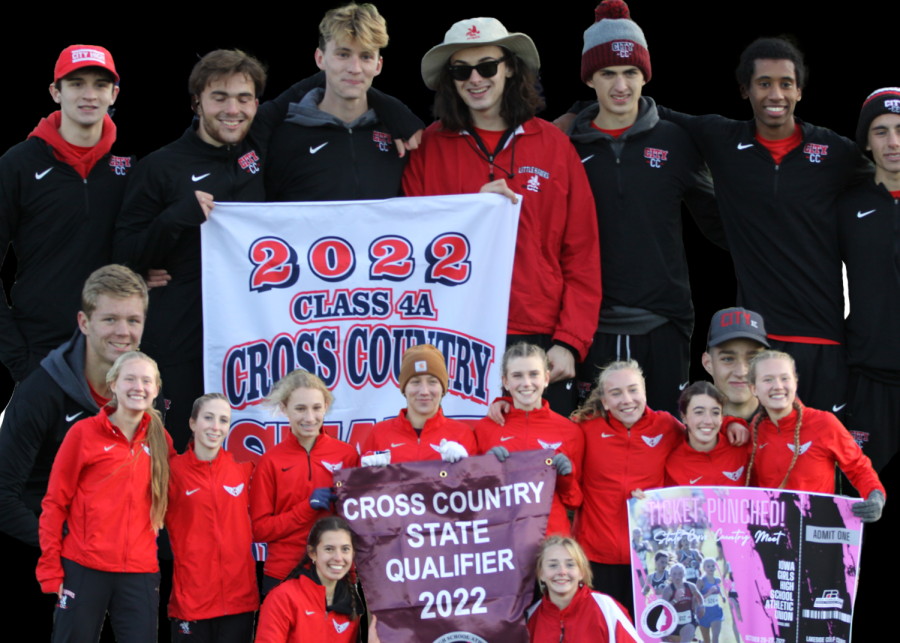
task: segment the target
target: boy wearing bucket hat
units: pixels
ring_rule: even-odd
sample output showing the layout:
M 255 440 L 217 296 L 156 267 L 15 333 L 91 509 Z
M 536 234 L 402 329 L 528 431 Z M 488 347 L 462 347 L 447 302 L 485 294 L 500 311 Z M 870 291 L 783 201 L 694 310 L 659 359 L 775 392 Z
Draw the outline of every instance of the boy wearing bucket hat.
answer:
M 861 149 L 870 153 L 875 163 L 875 176 L 841 195 L 838 200 L 838 230 L 842 257 L 847 267 L 851 313 L 846 321 L 848 363 L 850 374 L 847 394 L 846 425 L 877 471 L 881 471 L 900 449 L 900 345 L 896 338 L 896 321 L 900 315 L 900 254 L 897 250 L 896 220 L 900 215 L 900 87 L 887 87 L 875 91 L 863 103 L 855 139 Z
M 604 0 L 595 10 L 596 22 L 584 32 L 581 80 L 594 89 L 599 100 L 580 112 L 568 132 L 582 161 L 594 195 L 599 230 L 604 294 L 598 326 L 590 352 L 579 370 L 580 390 L 588 389 L 609 361 L 635 359 L 641 364 L 646 380 L 647 403 L 651 408 L 677 414 L 679 390 L 689 379 L 690 341 L 694 320 L 686 256 L 682 236 L 681 201 L 686 201 L 697 224 L 709 239 L 728 249 L 709 173 L 688 134 L 679 126 L 659 119 L 655 102 L 641 93 L 651 74 L 650 56 L 642 29 L 630 19 L 628 6 L 621 0 Z
M 392 463 L 431 460 L 440 460 L 455 462 L 472 454 L 478 454 L 478 449 L 474 432 L 467 424 L 443 416 L 440 404 L 448 389 L 449 378 L 443 353 L 433 345 L 423 344 L 409 347 L 402 356 L 399 379 L 400 392 L 407 399 L 407 407 L 401 410 L 397 417 L 380 422 L 373 426 L 362 447 L 362 466 L 385 466 Z
M 0 358 L 16 381 L 22 381 L 49 352 L 70 338 L 75 329 L 74 320 L 79 309 L 81 288 L 91 272 L 110 262 L 114 224 L 122 202 L 129 171 L 134 166 L 135 158 L 110 155 L 117 129 L 108 112 L 119 94 L 119 78 L 112 56 L 105 48 L 92 45 L 71 45 L 58 56 L 49 92 L 60 109 L 42 120 L 25 141 L 11 148 L 0 160 L 0 249 L 13 244 L 18 262 L 11 308 L 0 305 Z
M 527 35 L 509 32 L 494 18 L 475 18 L 456 23 L 446 34 L 443 43 L 431 49 L 422 59 L 422 73 L 426 86 L 436 91 L 434 112 L 440 120 L 428 127 L 418 151 L 412 156 L 403 176 L 404 194 L 418 196 L 487 192 L 503 194 L 515 201 L 523 195 L 511 288 L 507 342 L 525 341 L 544 347 L 552 363 L 551 384 L 544 393 L 555 411 L 566 416 L 574 409 L 575 391 L 572 385 L 577 361 L 584 360 L 596 328 L 601 298 L 599 248 L 593 198 L 580 160 L 570 142 L 552 125 L 534 115 L 543 105 L 536 79 L 540 63 L 535 45 Z

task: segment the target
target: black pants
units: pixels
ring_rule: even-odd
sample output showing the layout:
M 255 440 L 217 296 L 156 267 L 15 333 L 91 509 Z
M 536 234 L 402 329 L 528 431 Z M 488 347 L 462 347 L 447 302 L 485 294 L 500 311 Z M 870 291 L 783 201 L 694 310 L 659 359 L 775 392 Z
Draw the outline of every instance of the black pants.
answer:
M 592 586 L 594 590 L 610 595 L 627 609 L 634 622 L 637 618 L 634 613 L 632 581 L 632 569 L 630 565 L 612 565 L 598 563 L 591 561 L 590 565 L 593 577 Z
M 179 453 L 183 453 L 192 435 L 189 426 L 189 421 L 194 401 L 204 394 L 203 377 L 203 360 L 195 360 L 172 365 L 160 365 L 160 374 L 164 384 L 165 406 L 166 410 L 165 419 L 165 426 L 173 441 L 173 446 Z
M 543 392 L 543 398 L 548 401 L 551 410 L 568 418 L 576 408 L 578 400 L 574 378 L 550 384 Z M 548 352 L 553 345 L 551 335 L 536 334 L 534 335 L 507 335 L 507 348 L 517 343 L 523 342 L 539 346 Z M 577 370 L 578 355 L 574 355 Z
M 596 382 L 602 368 L 612 361 L 636 360 L 643 371 L 646 384 L 647 404 L 651 409 L 666 411 L 679 418 L 677 402 L 681 391 L 689 381 L 690 355 L 690 339 L 669 322 L 643 335 L 620 335 L 604 333 L 596 333 L 587 357 L 580 367 L 578 373 L 579 389 L 585 396 Z
M 900 453 L 900 386 L 888 384 L 873 379 L 857 371 L 853 371 L 850 376 L 847 395 L 846 426 L 863 451 L 871 460 L 876 472 L 881 472 L 895 454 Z
M 796 363 L 798 376 L 798 386 L 797 395 L 804 405 L 817 409 L 832 412 L 843 422 L 848 399 L 846 395 L 847 391 L 848 371 L 844 347 L 839 345 L 805 344 L 768 339 L 771 348 L 791 354 Z
M 130 573 L 106 572 L 87 568 L 63 557 L 62 561 L 64 572 L 63 597 L 58 600 L 54 614 L 54 624 L 51 643 L 95 643 L 99 640 L 104 619 L 108 610 L 112 627 L 117 643 L 157 643 L 160 573 Z
M 171 619 L 171 639 L 173 643 L 253 643 L 255 612 L 242 613 L 195 621 L 185 621 L 178 619 Z

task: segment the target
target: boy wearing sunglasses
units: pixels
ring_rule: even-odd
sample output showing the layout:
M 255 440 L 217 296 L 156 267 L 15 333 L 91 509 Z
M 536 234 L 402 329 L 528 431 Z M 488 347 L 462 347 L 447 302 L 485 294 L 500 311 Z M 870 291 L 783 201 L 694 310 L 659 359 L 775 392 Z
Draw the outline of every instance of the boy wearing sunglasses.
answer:
M 647 403 L 653 409 L 677 413 L 679 391 L 689 380 L 690 339 L 695 321 L 682 234 L 681 200 L 686 201 L 698 226 L 711 241 L 728 249 L 709 173 L 688 134 L 678 125 L 660 120 L 653 99 L 642 95 L 642 87 L 651 77 L 650 58 L 643 30 L 631 20 L 628 7 L 622 0 L 605 0 L 596 8 L 596 21 L 584 34 L 581 79 L 596 92 L 598 101 L 580 112 L 569 131 L 594 193 L 600 238 L 604 295 L 596 334 L 588 356 L 579 370 L 579 390 L 589 390 L 603 365 L 611 361 L 635 359 L 642 365 L 647 382 Z
M 420 196 L 485 192 L 503 194 L 515 202 L 522 200 L 510 297 L 508 341 L 536 343 L 546 349 L 552 364 L 551 383 L 544 393 L 554 411 L 567 416 L 575 407 L 574 379 L 577 362 L 585 358 L 596 328 L 601 298 L 599 248 L 593 196 L 577 153 L 564 135 L 534 113 L 543 107 L 536 76 L 540 66 L 538 52 L 529 36 L 510 32 L 494 18 L 476 18 L 458 22 L 446 33 L 443 43 L 431 49 L 422 59 L 422 73 L 426 86 L 436 91 L 434 113 L 440 120 L 428 127 L 417 152 L 412 156 L 402 178 L 406 196 Z

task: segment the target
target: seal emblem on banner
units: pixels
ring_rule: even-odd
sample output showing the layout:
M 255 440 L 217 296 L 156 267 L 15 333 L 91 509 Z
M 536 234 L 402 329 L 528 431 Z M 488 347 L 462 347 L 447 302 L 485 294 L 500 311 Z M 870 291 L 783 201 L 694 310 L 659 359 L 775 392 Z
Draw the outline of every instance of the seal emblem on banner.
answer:
M 673 606 L 669 602 L 659 599 L 649 604 L 643 612 L 641 616 L 641 629 L 649 636 L 655 638 L 662 638 L 672 633 L 675 629 L 678 623 L 677 614 Z
M 484 638 L 469 632 L 458 631 L 445 634 L 434 640 L 434 643 L 488 643 Z

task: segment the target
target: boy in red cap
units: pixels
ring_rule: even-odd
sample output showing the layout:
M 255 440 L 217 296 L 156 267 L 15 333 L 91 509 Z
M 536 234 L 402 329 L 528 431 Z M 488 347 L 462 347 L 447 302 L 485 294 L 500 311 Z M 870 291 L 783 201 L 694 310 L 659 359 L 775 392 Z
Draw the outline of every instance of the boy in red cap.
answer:
M 0 249 L 13 243 L 18 261 L 12 309 L 0 305 L 0 358 L 16 381 L 21 381 L 38 366 L 43 357 L 72 336 L 83 283 L 94 270 L 110 262 L 115 217 L 120 209 L 128 174 L 136 159 L 110 155 L 117 129 L 108 112 L 119 94 L 119 78 L 111 54 L 101 46 L 73 45 L 63 50 L 56 63 L 49 94 L 61 108 L 42 120 L 25 141 L 11 148 L 0 160 Z

